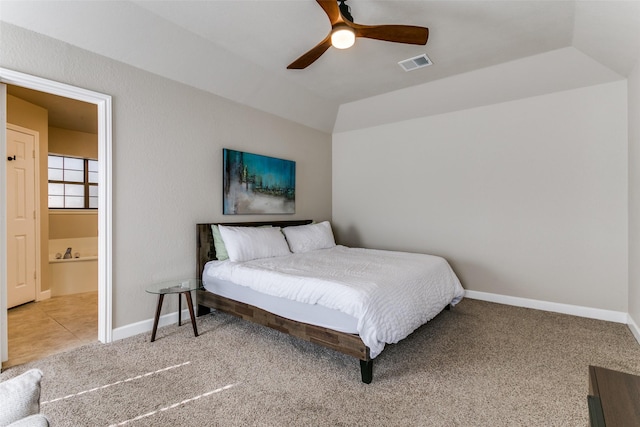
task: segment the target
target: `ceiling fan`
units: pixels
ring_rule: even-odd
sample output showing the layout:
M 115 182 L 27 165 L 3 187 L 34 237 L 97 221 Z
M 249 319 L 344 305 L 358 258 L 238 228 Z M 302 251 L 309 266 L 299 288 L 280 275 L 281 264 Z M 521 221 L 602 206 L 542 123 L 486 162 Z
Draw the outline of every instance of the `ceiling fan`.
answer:
M 341 49 L 351 47 L 354 43 L 356 38 L 360 37 L 407 44 L 425 45 L 427 41 L 429 32 L 428 28 L 416 26 L 402 25 L 363 25 L 355 23 L 350 12 L 350 7 L 345 4 L 345 0 L 316 0 L 328 16 L 332 29 L 324 40 L 289 65 L 286 69 L 304 69 L 314 62 L 331 46 Z

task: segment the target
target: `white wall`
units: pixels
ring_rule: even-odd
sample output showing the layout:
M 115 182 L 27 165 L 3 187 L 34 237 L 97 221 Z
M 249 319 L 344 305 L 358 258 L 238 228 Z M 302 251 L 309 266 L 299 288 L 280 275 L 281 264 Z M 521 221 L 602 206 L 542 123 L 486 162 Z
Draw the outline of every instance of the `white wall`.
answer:
M 640 61 L 638 61 L 628 80 L 629 154 L 629 261 L 630 268 L 629 279 L 629 312 L 631 328 L 639 342 L 640 340 Z
M 195 224 L 199 222 L 292 219 L 310 218 L 322 221 L 331 217 L 331 136 L 213 95 L 5 23 L 0 23 L 0 66 L 111 95 L 113 99 L 113 308 L 113 327 L 117 328 L 153 317 L 157 299 L 144 291 L 144 287 L 156 281 L 193 276 L 195 272 Z M 222 216 L 222 148 L 230 148 L 297 161 L 296 215 Z M 178 302 L 167 300 L 165 312 L 175 311 Z
M 338 239 L 344 244 L 431 253 L 445 256 L 459 275 L 466 289 L 482 292 L 626 313 L 628 292 L 627 247 L 627 120 L 626 81 L 610 83 L 482 107 L 334 134 L 333 143 L 333 221 Z

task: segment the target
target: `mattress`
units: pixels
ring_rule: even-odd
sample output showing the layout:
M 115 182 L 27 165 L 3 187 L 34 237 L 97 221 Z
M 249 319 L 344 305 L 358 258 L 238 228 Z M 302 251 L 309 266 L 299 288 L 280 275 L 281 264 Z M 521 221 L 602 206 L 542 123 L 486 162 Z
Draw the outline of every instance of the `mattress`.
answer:
M 254 290 L 248 287 L 235 284 L 231 282 L 207 276 L 207 265 L 218 261 L 212 261 L 205 266 L 202 280 L 206 290 L 213 293 L 233 300 L 251 305 L 288 319 L 351 334 L 358 334 L 357 328 L 358 320 L 354 317 L 342 312 L 316 304 L 309 304 L 265 294 Z

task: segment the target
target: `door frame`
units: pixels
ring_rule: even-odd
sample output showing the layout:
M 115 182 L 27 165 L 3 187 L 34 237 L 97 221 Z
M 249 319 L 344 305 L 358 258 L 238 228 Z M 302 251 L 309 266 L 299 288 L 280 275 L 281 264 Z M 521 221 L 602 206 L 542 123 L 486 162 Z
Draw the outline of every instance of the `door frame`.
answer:
M 3 107 L 0 111 L 0 126 L 6 129 L 6 88 L 3 84 L 15 85 L 97 105 L 98 123 L 99 200 L 98 205 L 98 340 L 106 344 L 112 341 L 112 282 L 113 278 L 112 265 L 112 97 L 108 95 L 0 67 L 0 102 Z M 7 307 L 6 292 L 7 281 L 6 272 L 6 211 L 0 208 L 0 271 L 4 272 L 0 277 L 0 361 L 6 361 L 8 357 Z M 1 131 L 0 136 L 0 175 L 6 176 L 6 131 Z M 0 205 L 6 206 L 6 185 L 0 185 Z

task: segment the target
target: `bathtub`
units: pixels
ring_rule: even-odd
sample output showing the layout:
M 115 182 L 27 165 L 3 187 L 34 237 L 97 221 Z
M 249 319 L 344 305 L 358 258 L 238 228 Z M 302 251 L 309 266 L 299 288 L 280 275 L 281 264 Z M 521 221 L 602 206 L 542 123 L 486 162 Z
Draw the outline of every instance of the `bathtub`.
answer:
M 49 240 L 49 273 L 50 289 L 52 297 L 71 294 L 89 292 L 98 290 L 98 261 L 97 250 L 98 246 L 97 237 L 88 237 L 86 238 L 54 239 Z M 73 259 L 57 259 L 56 255 L 64 256 L 66 251 L 70 246 Z M 79 255 L 76 259 L 76 254 Z

